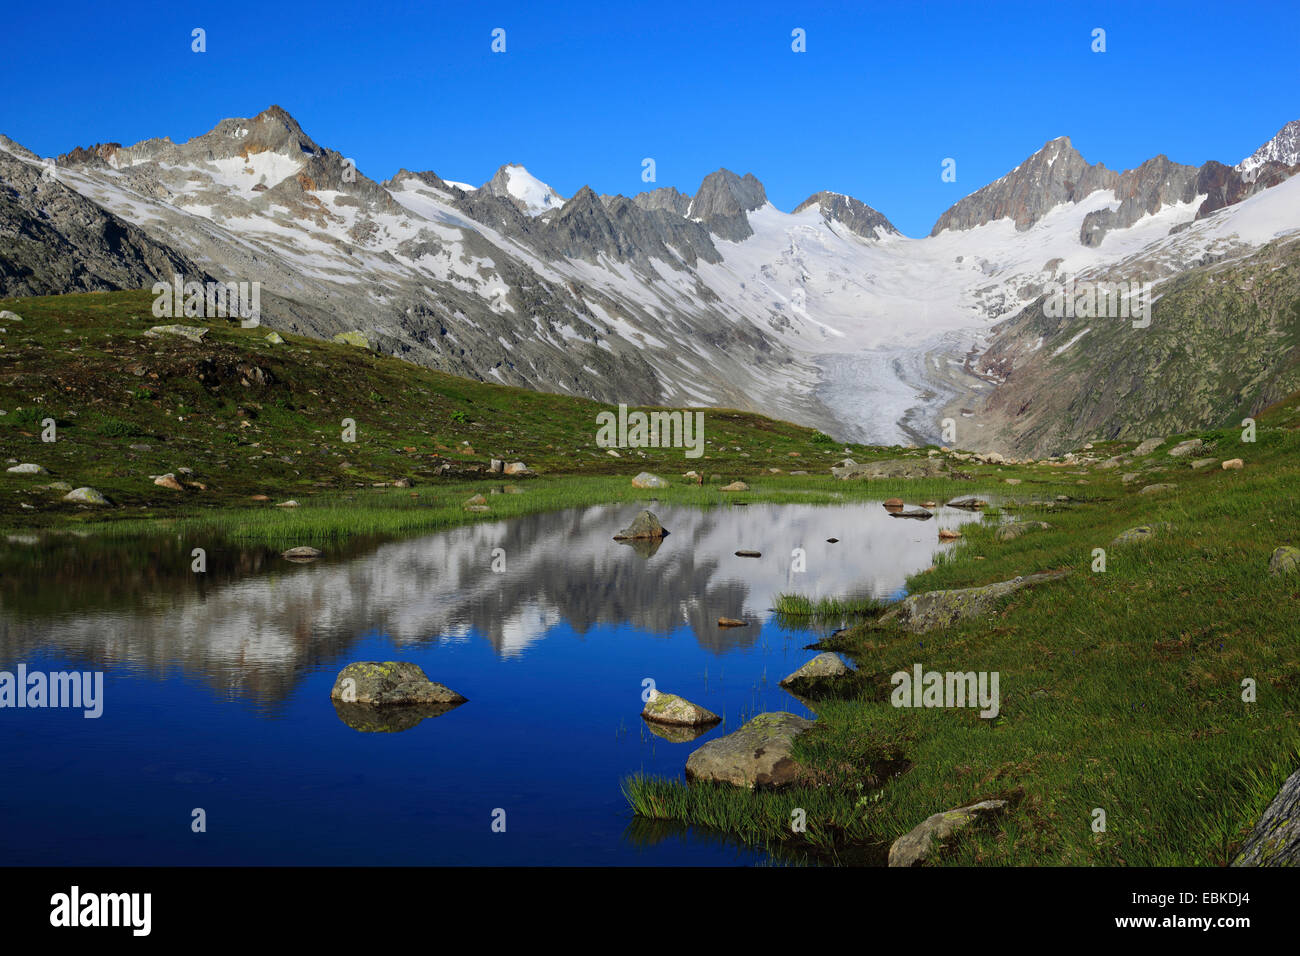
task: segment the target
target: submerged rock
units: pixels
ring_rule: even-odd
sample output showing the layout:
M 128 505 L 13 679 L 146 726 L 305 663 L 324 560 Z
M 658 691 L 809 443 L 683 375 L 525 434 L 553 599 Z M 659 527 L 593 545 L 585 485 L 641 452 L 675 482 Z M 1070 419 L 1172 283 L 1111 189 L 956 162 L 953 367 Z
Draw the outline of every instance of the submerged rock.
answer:
M 721 718 L 710 711 L 676 695 L 651 690 L 649 698 L 641 715 L 646 721 L 660 724 L 686 726 L 710 726 L 721 722 Z
M 910 832 L 899 838 L 891 845 L 888 860 L 889 867 L 904 867 L 919 866 L 942 849 L 945 841 L 958 831 L 979 819 L 995 816 L 1004 811 L 1007 805 L 1006 800 L 989 800 L 964 807 L 935 814 L 928 818 Z
M 748 622 L 743 620 L 726 617 L 718 617 L 717 622 L 718 626 L 724 628 L 744 627 L 748 626 Z
M 900 627 L 912 633 L 921 633 L 939 627 L 949 626 L 966 619 L 990 612 L 1003 598 L 1025 587 L 1058 579 L 1067 575 L 1070 571 L 1060 571 L 1035 574 L 977 587 L 926 592 L 906 597 L 880 617 L 879 624 Z
M 890 516 L 896 518 L 907 518 L 923 520 L 927 520 L 933 517 L 932 512 L 922 508 L 915 508 L 906 510 L 890 509 Z
M 629 526 L 614 536 L 614 540 L 657 539 L 661 538 L 668 534 L 654 514 L 647 510 L 641 510 Z
M 794 741 L 799 735 L 815 726 L 813 722 L 786 712 L 772 712 L 758 715 L 732 734 L 708 742 L 692 753 L 686 763 L 685 773 L 688 781 L 713 781 L 751 789 L 762 787 L 778 787 L 794 782 L 802 775 L 803 769 L 791 756 Z
M 1300 769 L 1283 782 L 1282 787 L 1244 843 L 1232 866 L 1300 866 Z
M 400 706 L 416 704 L 458 704 L 467 701 L 464 697 L 444 685 L 431 681 L 417 664 L 406 662 L 357 662 L 348 665 L 340 672 L 331 691 L 331 698 L 343 703 L 379 706 Z
M 988 506 L 988 502 L 975 496 L 962 496 L 951 500 L 947 502 L 947 506 L 968 510 L 980 510 Z

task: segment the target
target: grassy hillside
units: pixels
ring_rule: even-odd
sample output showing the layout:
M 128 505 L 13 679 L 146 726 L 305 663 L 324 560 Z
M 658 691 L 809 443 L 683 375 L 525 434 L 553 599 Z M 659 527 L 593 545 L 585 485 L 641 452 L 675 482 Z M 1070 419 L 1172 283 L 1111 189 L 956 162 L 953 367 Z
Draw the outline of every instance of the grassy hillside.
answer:
M 0 322 L 0 440 L 4 458 L 43 465 L 50 476 L 15 476 L 0 470 L 0 509 L 8 526 L 194 514 L 234 507 L 264 510 L 289 497 L 302 502 L 367 493 L 377 485 L 407 478 L 415 495 L 452 485 L 436 471 L 450 462 L 453 475 L 494 458 L 523 462 L 543 476 L 626 476 L 646 469 L 679 481 L 686 470 L 703 471 L 715 484 L 780 468 L 826 474 L 828 463 L 844 455 L 844 448 L 811 430 L 749 413 L 710 409 L 705 414 L 705 454 L 688 460 L 681 449 L 622 449 L 617 458 L 596 445 L 597 413 L 610 407 L 586 400 L 464 380 L 350 346 L 286 335 L 284 344 L 269 344 L 266 329 L 244 329 L 224 321 L 174 320 L 179 324 L 211 329 L 201 345 L 178 336 L 145 337 L 147 329 L 174 321 L 153 318 L 147 291 L 0 300 L 0 307 L 22 316 L 22 323 Z M 36 490 L 57 482 L 97 488 L 115 507 L 93 511 L 60 502 L 61 492 Z M 195 484 L 178 493 L 154 485 L 150 476 L 168 473 Z M 56 419 L 57 441 L 41 442 L 41 421 Z M 356 422 L 356 442 L 343 442 L 343 419 Z M 266 495 L 270 502 L 251 502 L 252 495 Z
M 1239 430 L 1204 432 L 1205 448 L 1188 458 L 1170 457 L 1173 437 L 1150 455 L 1112 470 L 1087 469 L 1091 499 L 1020 511 L 1017 518 L 1048 521 L 1049 529 L 1004 542 L 994 535 L 1000 515 L 964 529 L 964 539 L 948 560 L 908 581 L 911 592 L 981 585 L 1043 570 L 1071 569 L 1069 577 L 1015 594 L 992 615 L 918 635 L 864 621 L 819 646 L 849 654 L 860 675 L 817 704 L 818 726 L 797 741 L 796 753 L 811 771 L 810 783 L 774 795 L 640 778 L 626 783 L 631 803 L 640 815 L 722 828 L 762 844 L 827 860 L 883 862 L 890 843 L 935 813 L 995 797 L 1011 800 L 1012 810 L 991 826 L 964 831 L 941 861 L 953 864 L 1222 865 L 1228 862 L 1281 784 L 1300 761 L 1300 574 L 1268 575 L 1270 556 L 1279 545 L 1300 546 L 1300 398 L 1295 396 L 1262 414 L 1256 443 L 1243 443 Z M 918 663 L 930 671 L 999 671 L 1002 707 L 996 720 L 981 720 L 973 710 L 894 708 L 889 675 Z M 1111 542 L 1124 529 L 1155 523 L 1159 533 L 1148 544 L 1123 546 Z M 807 810 L 807 834 L 792 834 L 789 815 L 794 807 Z M 1244 702 L 1242 681 L 1255 681 L 1257 701 Z M 1108 816 L 1105 833 L 1091 829 L 1098 807 Z M 1093 571 L 1095 548 L 1106 550 L 1105 572 Z M 1219 461 L 1244 458 L 1243 470 L 1222 470 Z M 1149 484 L 1173 484 L 1171 491 L 1140 493 Z M 1212 457 L 1212 465 L 1193 469 L 1191 460 Z

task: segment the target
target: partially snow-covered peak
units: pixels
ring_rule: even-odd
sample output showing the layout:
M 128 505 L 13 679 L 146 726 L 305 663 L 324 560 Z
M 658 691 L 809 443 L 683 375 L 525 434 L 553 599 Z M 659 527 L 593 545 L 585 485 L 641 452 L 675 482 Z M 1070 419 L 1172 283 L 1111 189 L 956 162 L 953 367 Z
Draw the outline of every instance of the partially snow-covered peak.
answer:
M 1300 120 L 1294 120 L 1285 125 L 1276 135 L 1252 154 L 1240 162 L 1235 169 L 1246 172 L 1259 167 L 1269 161 L 1275 161 L 1290 166 L 1300 163 Z
M 501 167 L 493 177 L 482 188 L 490 194 L 512 199 L 530 216 L 536 216 L 562 206 L 565 200 L 552 188 L 532 175 L 521 164 L 508 164 Z

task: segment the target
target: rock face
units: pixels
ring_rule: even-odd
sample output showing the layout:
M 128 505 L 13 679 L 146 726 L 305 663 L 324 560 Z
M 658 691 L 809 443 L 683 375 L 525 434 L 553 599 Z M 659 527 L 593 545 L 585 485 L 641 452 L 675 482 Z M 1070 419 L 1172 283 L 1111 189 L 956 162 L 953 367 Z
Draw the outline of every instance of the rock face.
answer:
M 1300 770 L 1296 770 L 1285 782 L 1244 844 L 1232 866 L 1300 866 Z
M 689 726 L 708 726 L 721 722 L 721 718 L 715 714 L 676 695 L 663 693 L 653 689 L 641 715 L 645 720 L 666 725 Z
M 943 849 L 944 841 L 950 839 L 955 833 L 982 818 L 993 817 L 1003 812 L 1008 804 L 1006 800 L 989 800 L 957 809 L 934 814 L 910 832 L 899 838 L 891 845 L 888 861 L 889 867 L 908 867 L 921 865 Z
M 827 652 L 818 655 L 779 682 L 782 687 L 792 687 L 805 683 L 843 676 L 852 673 L 852 669 L 845 665 L 837 654 Z
M 746 174 L 743 178 L 726 169 L 721 169 L 705 177 L 690 206 L 687 216 L 702 222 L 712 234 L 733 242 L 743 241 L 754 233 L 746 214 L 763 206 L 767 200 L 764 187 L 758 179 L 751 174 Z
M 670 485 L 666 480 L 658 476 L 648 472 L 641 472 L 632 479 L 632 486 L 639 488 L 665 488 Z
M 933 591 L 909 596 L 894 606 L 879 618 L 879 625 L 897 626 L 912 633 L 922 633 L 940 627 L 950 626 L 960 621 L 990 612 L 1005 597 L 1023 588 L 1058 579 L 1067 575 L 1068 571 L 1035 574 L 973 588 Z
M 1271 556 L 1268 568 L 1268 574 L 1276 576 L 1296 572 L 1300 567 L 1300 549 L 1292 546 L 1281 546 L 1276 549 Z
M 348 665 L 340 672 L 331 691 L 331 698 L 344 703 L 377 706 L 396 706 L 464 703 L 467 699 L 443 685 L 429 680 L 422 669 L 416 664 L 404 662 L 357 662 Z
M 752 789 L 784 786 L 798 779 L 803 770 L 791 755 L 794 741 L 800 735 L 814 726 L 813 722 L 786 712 L 772 712 L 758 715 L 732 734 L 710 741 L 692 753 L 687 761 L 685 771 L 688 781 L 714 781 Z
M 614 536 L 614 540 L 660 539 L 668 534 L 654 514 L 647 510 L 641 510 L 629 526 Z

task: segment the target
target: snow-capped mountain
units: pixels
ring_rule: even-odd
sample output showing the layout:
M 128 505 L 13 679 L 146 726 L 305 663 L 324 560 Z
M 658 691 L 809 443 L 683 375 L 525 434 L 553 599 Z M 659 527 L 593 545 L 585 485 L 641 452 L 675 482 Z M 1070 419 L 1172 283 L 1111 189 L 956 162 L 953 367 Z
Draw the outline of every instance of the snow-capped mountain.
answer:
M 404 168 L 382 184 L 361 173 L 343 155 L 314 143 L 287 112 L 275 106 L 250 119 L 229 119 L 185 144 L 159 139 L 78 149 L 59 158 L 53 188 L 89 201 L 222 280 L 261 281 L 265 324 L 318 337 L 360 329 L 377 350 L 469 377 L 632 404 L 733 406 L 810 424 L 843 438 L 888 443 L 933 440 L 950 409 L 972 405 L 1000 380 L 971 361 L 997 322 L 1015 315 L 1064 277 L 1114 276 L 1158 284 L 1208 261 L 1246 257 L 1266 241 L 1300 230 L 1300 193 L 1276 187 L 1298 169 L 1276 150 L 1247 172 L 1215 163 L 1191 168 L 1159 156 L 1123 174 L 1085 162 L 1066 137 L 1051 140 L 1006 176 L 954 204 L 924 239 L 905 238 L 878 212 L 857 199 L 823 189 L 787 213 L 772 206 L 759 179 L 723 169 L 706 176 L 693 196 L 665 186 L 629 197 L 598 195 L 587 186 L 566 199 L 518 164 L 505 165 L 480 188 Z M 0 140 L 0 173 L 9 192 L 23 193 L 6 169 L 40 163 L 22 148 Z M 1 295 L 13 287 L 0 253 Z
M 1275 162 L 1287 166 L 1294 166 L 1300 163 L 1300 119 L 1287 124 L 1271 139 L 1250 156 L 1240 162 L 1235 169 L 1242 171 L 1254 170 L 1269 162 Z

